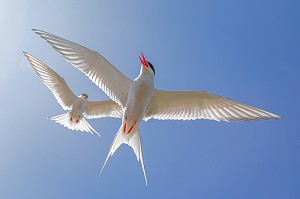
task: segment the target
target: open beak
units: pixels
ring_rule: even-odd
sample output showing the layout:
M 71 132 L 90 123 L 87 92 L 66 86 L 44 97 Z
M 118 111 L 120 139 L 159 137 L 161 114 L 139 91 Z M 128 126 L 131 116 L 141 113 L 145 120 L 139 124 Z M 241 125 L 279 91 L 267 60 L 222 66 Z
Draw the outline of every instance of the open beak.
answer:
M 141 56 L 139 55 L 139 59 L 140 59 L 141 63 L 143 66 L 148 67 L 148 64 L 142 52 L 141 52 Z M 141 57 L 142 56 L 142 57 Z

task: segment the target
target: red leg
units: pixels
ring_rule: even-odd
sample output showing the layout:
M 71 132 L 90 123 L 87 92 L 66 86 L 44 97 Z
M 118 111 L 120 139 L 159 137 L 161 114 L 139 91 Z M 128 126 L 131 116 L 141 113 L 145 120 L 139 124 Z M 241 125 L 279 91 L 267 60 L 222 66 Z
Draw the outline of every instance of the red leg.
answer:
M 80 115 L 76 121 L 76 123 L 78 123 L 80 119 Z
M 129 134 L 132 130 L 136 123 L 136 120 L 129 130 L 127 134 Z
M 126 132 L 126 128 L 127 124 L 126 126 L 127 115 L 125 118 L 125 121 L 123 125 L 123 132 L 125 133 Z

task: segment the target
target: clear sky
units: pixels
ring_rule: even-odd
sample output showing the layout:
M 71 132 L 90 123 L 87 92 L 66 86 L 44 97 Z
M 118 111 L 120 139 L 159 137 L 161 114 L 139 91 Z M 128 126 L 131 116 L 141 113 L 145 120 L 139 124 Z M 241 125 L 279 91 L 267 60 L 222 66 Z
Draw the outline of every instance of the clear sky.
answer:
M 271 0 L 241 1 L 237 0 L 173 1 L 44 1 L 16 1 L 0 0 L 0 91 L 1 95 L 0 136 L 0 198 L 160 198 L 244 198 L 300 198 L 300 127 L 299 123 L 300 79 L 300 2 L 296 0 L 275 1 Z M 69 130 L 45 118 L 64 112 L 50 91 L 40 80 L 26 60 L 22 51 L 26 51 L 39 58 L 63 77 L 75 94 L 87 93 L 90 100 L 104 100 L 108 97 L 82 73 L 67 62 L 43 40 L 33 33 L 32 28 L 42 29 L 96 50 L 130 78 L 135 78 L 141 69 L 138 55 L 141 51 L 156 69 L 155 84 L 157 88 L 172 90 L 205 90 L 279 114 L 284 119 L 254 122 L 234 122 L 230 123 L 205 120 L 185 121 L 161 121 L 151 120 L 142 124 L 141 130 L 144 158 L 148 180 L 146 188 L 141 167 L 130 147 L 124 145 L 110 158 L 100 178 L 99 173 L 113 139 L 121 123 L 120 119 L 109 118 L 89 120 L 91 124 L 103 137 Z

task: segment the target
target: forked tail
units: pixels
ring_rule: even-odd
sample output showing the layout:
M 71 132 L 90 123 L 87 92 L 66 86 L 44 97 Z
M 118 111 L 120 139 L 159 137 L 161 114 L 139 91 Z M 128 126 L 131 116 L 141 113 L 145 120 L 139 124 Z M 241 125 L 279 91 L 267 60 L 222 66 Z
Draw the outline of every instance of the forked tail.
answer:
M 118 131 L 113 141 L 109 151 L 102 168 L 100 174 L 100 176 L 110 156 L 112 156 L 114 153 L 119 147 L 122 143 L 129 145 L 133 149 L 138 161 L 141 161 L 141 163 L 145 180 L 147 187 L 147 179 L 144 165 L 141 142 L 139 128 L 136 128 L 132 130 L 129 134 L 125 134 L 123 131 L 123 124 Z
M 100 136 L 98 132 L 93 129 L 90 125 L 85 119 L 84 117 L 81 117 L 78 121 L 70 119 L 70 112 L 65 113 L 47 118 L 50 119 L 60 124 L 69 129 L 79 131 L 85 132 L 89 132 L 89 133 L 93 134 L 94 131 L 98 136 Z

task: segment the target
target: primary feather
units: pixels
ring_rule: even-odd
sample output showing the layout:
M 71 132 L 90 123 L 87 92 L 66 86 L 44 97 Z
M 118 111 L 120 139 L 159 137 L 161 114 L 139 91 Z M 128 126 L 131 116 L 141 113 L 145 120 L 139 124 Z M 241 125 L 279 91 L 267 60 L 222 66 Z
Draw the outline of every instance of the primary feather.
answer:
M 207 119 L 219 121 L 238 121 L 243 120 L 245 121 L 271 118 L 276 119 L 281 117 L 275 114 L 249 105 L 226 98 L 218 95 L 212 94 L 206 91 L 172 91 L 156 90 L 154 95 L 150 103 L 144 118 L 146 121 L 152 118 L 162 120 L 184 120 Z
M 119 118 L 122 116 L 123 108 L 115 102 L 111 100 L 99 101 L 86 101 L 87 95 L 85 94 L 77 97 L 71 90 L 68 86 L 64 79 L 44 63 L 28 53 L 24 52 L 24 54 L 27 58 L 35 71 L 44 84 L 49 88 L 54 95 L 58 102 L 64 110 L 71 110 L 69 112 L 48 118 L 64 126 L 69 129 L 74 130 L 85 132 L 95 133 L 100 136 L 83 117 L 83 113 L 87 118 L 115 117 Z
M 141 67 L 139 76 L 132 81 L 124 75 L 118 70 L 102 56 L 97 52 L 47 32 L 34 29 L 34 31 L 44 39 L 74 66 L 80 70 L 105 92 L 108 96 L 122 107 L 122 124 L 112 144 L 103 166 L 102 171 L 109 158 L 118 148 L 123 143 L 127 144 L 132 147 L 137 157 L 141 161 L 146 183 L 147 184 L 146 174 L 142 154 L 139 127 L 141 121 L 153 118 L 161 120 L 183 120 L 206 119 L 221 121 L 238 121 L 243 120 L 247 121 L 272 118 L 277 119 L 281 116 L 252 106 L 204 91 L 166 91 L 155 89 L 154 84 L 154 80 L 155 70 L 152 64 L 146 60 L 143 54 L 140 55 Z M 115 117 L 119 117 L 121 112 L 105 108 L 107 112 Z M 95 106 L 90 106 L 90 114 L 93 118 Z
M 98 86 L 113 100 L 119 104 L 123 107 L 125 107 L 127 98 L 127 91 L 132 81 L 124 75 L 102 56 L 100 54 L 85 47 L 52 34 L 44 31 L 33 29 L 34 32 L 39 35 L 44 39 L 56 50 L 64 57 L 74 66 L 80 70 L 86 75 Z

